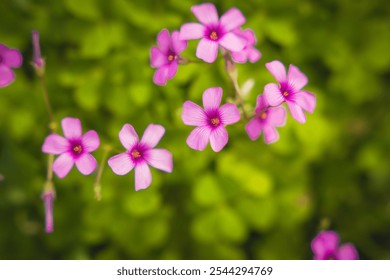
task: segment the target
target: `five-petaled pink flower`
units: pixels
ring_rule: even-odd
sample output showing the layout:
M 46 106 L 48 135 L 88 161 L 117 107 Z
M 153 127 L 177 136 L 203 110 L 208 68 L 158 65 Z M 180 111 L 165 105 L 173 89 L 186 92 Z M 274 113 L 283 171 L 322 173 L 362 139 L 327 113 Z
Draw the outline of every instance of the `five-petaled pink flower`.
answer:
M 153 68 L 157 68 L 154 75 L 153 80 L 155 84 L 160 85 L 166 85 L 167 81 L 173 78 L 176 74 L 181 57 L 178 55 L 187 48 L 187 41 L 181 40 L 179 38 L 179 31 L 173 31 L 171 37 L 168 30 L 164 29 L 157 35 L 157 42 L 158 46 L 152 47 L 150 52 L 151 58 L 151 65 Z
M 224 14 L 219 19 L 217 11 L 213 3 L 206 3 L 198 5 L 192 6 L 191 11 L 201 23 L 187 23 L 181 26 L 180 33 L 180 39 L 184 40 L 201 39 L 197 47 L 196 54 L 197 57 L 209 63 L 215 62 L 218 52 L 218 47 L 220 46 L 230 51 L 238 52 L 245 48 L 246 40 L 240 36 L 238 36 L 232 31 L 244 24 L 246 20 L 241 11 L 236 8 L 232 8 Z
M 318 234 L 311 242 L 311 247 L 314 254 L 314 259 L 319 260 L 355 260 L 359 259 L 358 253 L 354 245 L 350 243 L 346 243 L 340 246 L 339 245 L 339 237 L 337 233 L 333 231 L 323 231 Z
M 96 160 L 90 153 L 94 151 L 99 147 L 100 143 L 98 135 L 95 130 L 91 130 L 82 135 L 82 128 L 80 120 L 75 118 L 64 118 L 61 123 L 65 138 L 57 134 L 50 134 L 45 140 L 42 149 L 43 152 L 48 154 L 61 155 L 54 161 L 53 170 L 58 177 L 63 178 L 69 173 L 75 163 L 80 172 L 85 175 L 89 175 L 95 170 L 97 165 Z
M 203 94 L 203 109 L 196 104 L 190 101 L 186 101 L 183 105 L 182 120 L 186 125 L 197 126 L 190 134 L 187 139 L 187 144 L 193 149 L 203 151 L 207 145 L 209 141 L 212 149 L 216 152 L 219 152 L 228 143 L 228 134 L 225 125 L 233 124 L 240 120 L 240 114 L 236 105 L 227 103 L 221 106 L 220 105 L 222 97 L 222 88 L 217 87 L 215 88 L 207 88 Z
M 171 173 L 173 168 L 172 155 L 167 149 L 153 149 L 159 142 L 165 132 L 164 127 L 160 125 L 150 124 L 146 129 L 140 142 L 136 132 L 130 124 L 125 124 L 119 133 L 119 137 L 120 141 L 127 151 L 112 157 L 107 162 L 115 174 L 120 175 L 124 175 L 130 172 L 134 167 L 135 171 L 135 191 L 145 189 L 151 185 L 152 177 L 149 165 L 160 170 Z
M 282 107 L 270 107 L 264 96 L 265 95 L 258 95 L 257 102 L 255 110 L 255 115 L 246 126 L 245 129 L 247 131 L 248 135 L 251 140 L 256 140 L 260 136 L 262 131 L 264 134 L 264 139 L 267 144 L 270 144 L 277 141 L 279 139 L 279 135 L 275 127 L 284 125 L 286 121 L 286 110 Z
M 236 35 L 240 36 L 246 39 L 247 41 L 245 46 L 241 51 L 237 52 L 232 52 L 232 58 L 234 62 L 241 63 L 245 63 L 249 60 L 252 64 L 258 61 L 261 57 L 261 52 L 255 48 L 256 42 L 256 38 L 254 32 L 250 29 L 242 30 L 239 28 L 233 31 Z
M 316 99 L 314 95 L 307 91 L 303 91 L 302 88 L 307 84 L 308 80 L 306 76 L 296 67 L 293 65 L 289 66 L 288 74 L 286 76 L 286 70 L 283 64 L 279 61 L 273 61 L 265 64 L 267 68 L 280 84 L 271 83 L 266 85 L 264 89 L 264 95 L 268 102 L 272 106 L 277 106 L 284 102 L 286 102 L 293 118 L 301 123 L 305 123 L 306 121 L 304 110 L 310 113 L 314 111 L 316 103 Z
M 21 53 L 16 49 L 11 49 L 4 45 L 5 44 L 0 44 L 0 88 L 8 85 L 14 81 L 15 79 L 15 75 L 13 71 L 12 72 L 12 68 L 17 68 L 21 66 L 23 61 Z

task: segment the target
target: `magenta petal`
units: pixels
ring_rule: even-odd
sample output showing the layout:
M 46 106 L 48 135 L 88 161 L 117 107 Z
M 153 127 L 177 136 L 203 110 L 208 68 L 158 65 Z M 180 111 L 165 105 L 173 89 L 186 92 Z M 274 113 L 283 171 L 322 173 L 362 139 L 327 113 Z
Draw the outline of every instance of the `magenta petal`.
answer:
M 247 53 L 244 49 L 243 51 L 237 52 L 232 52 L 231 55 L 234 62 L 239 63 L 246 63 L 248 58 Z
M 177 56 L 179 54 L 187 48 L 187 41 L 185 40 L 181 40 L 179 39 L 180 33 L 177 31 L 173 31 L 172 34 L 171 39 L 173 51 L 174 51 Z
M 145 159 L 148 163 L 149 164 L 155 168 L 163 171 L 171 173 L 173 168 L 172 155 L 168 150 L 162 149 L 150 149 L 152 150 L 147 151 L 145 158 Z
M 207 117 L 203 109 L 198 105 L 190 101 L 186 101 L 183 105 L 182 118 L 184 124 L 192 126 L 202 126 L 207 125 Z
M 253 63 L 257 62 L 261 57 L 261 52 L 255 48 L 251 48 L 248 52 L 248 57 L 250 62 Z
M 59 135 L 55 134 L 50 134 L 52 135 L 47 136 L 42 147 L 42 152 L 50 154 L 55 154 L 55 155 L 64 153 L 67 151 L 69 147 L 69 143 L 67 139 Z
M 97 164 L 96 160 L 92 155 L 88 153 L 83 153 L 75 162 L 75 163 L 79 171 L 84 175 L 88 175 L 92 173 L 96 168 Z
M 156 47 L 152 47 L 150 52 L 151 62 L 150 60 L 151 67 L 156 68 L 158 68 L 168 63 L 167 55 L 162 52 L 161 51 L 161 50 Z
M 202 23 L 206 25 L 214 24 L 218 24 L 219 19 L 217 11 L 213 3 L 206 3 L 204 4 L 196 5 L 191 7 L 191 10 L 198 20 Z
M 224 125 L 231 124 L 238 122 L 240 119 L 240 113 L 236 105 L 227 103 L 227 104 L 222 105 L 219 109 L 220 115 L 222 122 Z
M 222 125 L 221 125 L 211 131 L 210 140 L 210 144 L 213 150 L 213 151 L 217 152 L 221 151 L 228 141 L 228 134 L 226 128 Z
M 216 59 L 218 52 L 218 43 L 214 41 L 204 38 L 202 38 L 199 42 L 196 51 L 196 56 L 204 61 L 209 63 L 213 63 Z
M 164 65 L 155 71 L 153 78 L 153 82 L 158 85 L 163 86 L 165 86 L 167 82 L 168 79 L 169 65 Z
M 264 88 L 264 95 L 267 102 L 272 106 L 278 106 L 285 101 L 285 100 L 280 90 L 279 86 L 273 83 L 269 83 L 271 84 L 267 84 Z
M 176 74 L 178 69 L 178 62 L 175 60 L 171 62 L 168 67 L 167 78 L 169 80 L 173 78 Z
M 186 23 L 181 26 L 179 38 L 181 40 L 187 40 L 198 39 L 203 37 L 205 32 L 205 28 L 202 24 L 196 23 Z
M 222 88 L 218 87 L 213 87 L 205 90 L 202 97 L 203 105 L 204 108 L 206 112 L 210 110 L 215 110 L 219 108 L 221 102 L 222 96 Z
M 285 108 L 281 107 L 276 107 L 278 108 L 272 108 L 268 109 L 268 113 L 267 120 L 270 125 L 275 126 L 284 126 L 286 122 L 286 112 Z
M 305 123 L 306 121 L 306 117 L 303 110 L 299 105 L 292 101 L 286 101 L 287 104 L 289 108 L 291 114 L 293 118 L 297 121 L 301 123 Z
M 239 9 L 236 8 L 232 8 L 226 12 L 221 16 L 220 23 L 225 31 L 230 31 L 243 25 L 246 21 L 245 17 L 243 15 Z
M 124 175 L 130 172 L 134 167 L 135 166 L 133 161 L 130 156 L 129 153 L 125 152 L 114 156 L 112 157 L 108 160 L 108 164 L 111 168 L 114 173 L 118 175 Z
M 135 190 L 137 191 L 149 187 L 152 181 L 152 177 L 150 169 L 148 165 L 145 161 L 141 161 L 140 163 L 139 161 L 135 167 Z
M 279 135 L 277 131 L 273 126 L 269 125 L 265 126 L 264 125 L 263 130 L 265 143 L 270 144 L 277 141 L 279 139 Z
M 336 251 L 337 248 L 339 243 L 339 238 L 337 233 L 333 231 L 324 231 L 320 233 L 312 240 L 311 245 L 311 247 L 313 252 L 317 257 L 317 259 L 323 259 L 328 252 L 332 252 Z
M 120 141 L 124 147 L 128 150 L 130 150 L 132 149 L 134 145 L 138 143 L 138 136 L 136 132 L 133 127 L 129 124 L 125 124 L 119 133 L 119 137 Z
M 96 131 L 92 130 L 91 130 L 87 132 L 82 136 L 82 143 L 85 150 L 85 152 L 92 152 L 99 148 L 100 142 L 99 137 Z
M 170 38 L 169 31 L 166 29 L 162 29 L 164 30 L 161 30 L 157 37 L 157 43 L 159 47 L 159 48 L 163 53 L 167 53 L 169 51 L 170 43 Z
M 15 79 L 15 75 L 12 70 L 8 67 L 3 65 L 0 65 L 0 87 L 4 87 L 8 85 L 14 81 Z
M 250 29 L 246 29 L 246 30 L 242 32 L 243 36 L 247 39 L 247 44 L 248 46 L 252 46 L 256 44 L 256 37 L 254 31 Z M 235 32 L 236 34 L 236 31 Z
M 269 106 L 269 104 L 263 93 L 262 95 L 258 95 L 255 110 L 256 114 L 258 114 Z
M 156 146 L 161 139 L 165 132 L 165 128 L 164 127 L 160 125 L 150 124 L 146 129 L 140 142 L 140 143 L 145 145 L 150 148 L 152 148 Z
M 237 52 L 242 51 L 244 48 L 246 44 L 246 40 L 243 38 L 231 32 L 230 32 L 228 33 L 227 33 L 219 40 L 219 44 L 226 49 L 230 51 Z
M 9 66 L 10 67 L 16 68 L 21 66 L 22 64 L 23 59 L 21 53 L 17 50 L 13 49 L 9 49 L 4 53 L 3 57 L 5 64 Z
M 290 65 L 289 67 L 288 76 L 288 82 L 295 92 L 300 90 L 307 84 L 308 80 L 306 76 L 296 67 L 294 65 Z
M 340 246 L 337 252 L 337 258 L 340 260 L 355 260 L 359 259 L 358 253 L 355 247 L 350 243 L 343 244 L 345 245 Z
M 74 139 L 78 138 L 82 136 L 82 128 L 80 120 L 76 118 L 71 118 L 67 117 L 69 118 L 64 118 L 61 123 L 64 134 L 66 138 L 70 139 Z
M 310 113 L 313 113 L 316 105 L 316 99 L 315 95 L 309 92 L 305 91 L 301 91 L 294 94 L 293 99 L 298 105 L 306 111 Z
M 64 178 L 70 171 L 72 169 L 74 162 L 74 161 L 72 157 L 69 153 L 63 153 L 54 161 L 53 166 L 53 170 L 56 175 L 60 178 Z
M 279 83 L 287 82 L 286 81 L 286 70 L 283 64 L 279 61 L 276 60 L 268 63 L 266 63 L 266 67 L 269 71 L 275 78 Z
M 196 128 L 190 133 L 186 141 L 187 145 L 193 149 L 203 151 L 206 147 L 209 141 L 211 130 L 208 126 L 201 126 Z
M 251 119 L 245 127 L 245 129 L 250 139 L 253 141 L 257 139 L 258 139 L 261 134 L 262 126 L 260 120 L 256 117 L 255 117 Z

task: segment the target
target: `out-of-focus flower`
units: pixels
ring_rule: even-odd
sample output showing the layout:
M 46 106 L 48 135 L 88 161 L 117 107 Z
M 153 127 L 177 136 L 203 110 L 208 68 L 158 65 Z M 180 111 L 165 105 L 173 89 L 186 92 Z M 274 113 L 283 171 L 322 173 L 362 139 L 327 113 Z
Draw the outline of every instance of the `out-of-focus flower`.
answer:
M 346 243 L 340 246 L 339 241 L 339 236 L 336 232 L 332 231 L 322 231 L 312 240 L 311 245 L 312 250 L 314 254 L 314 259 L 319 260 L 355 260 L 359 259 L 358 253 L 354 245 L 350 243 Z
M 272 106 L 279 106 L 281 103 L 286 102 L 293 118 L 301 123 L 305 123 L 306 121 L 304 110 L 312 114 L 316 105 L 316 100 L 315 95 L 307 91 L 303 91 L 302 88 L 307 84 L 308 80 L 306 76 L 294 65 L 289 66 L 288 74 L 286 76 L 286 70 L 283 64 L 279 61 L 273 61 L 265 64 L 267 68 L 279 83 L 279 85 L 272 83 L 267 84 L 264 89 L 264 95 L 268 102 Z
M 258 95 L 257 102 L 255 110 L 255 115 L 249 122 L 246 126 L 245 129 L 247 132 L 250 139 L 254 140 L 258 139 L 262 131 L 264 134 L 264 139 L 267 144 L 270 144 L 277 141 L 279 139 L 279 135 L 275 127 L 284 125 L 286 121 L 286 110 L 282 107 L 270 107 L 263 95 Z
M 0 43 L 0 88 L 8 85 L 12 83 L 15 79 L 15 75 L 12 69 L 13 68 L 19 68 L 22 64 L 23 59 L 21 54 L 18 49 L 13 49 L 9 48 L 5 45 Z
M 75 118 L 64 118 L 61 123 L 65 138 L 57 134 L 52 134 L 47 136 L 42 147 L 42 152 L 50 154 L 59 155 L 59 157 L 54 161 L 53 170 L 56 175 L 61 178 L 65 177 L 69 173 L 75 163 L 80 172 L 85 175 L 89 175 L 95 170 L 97 165 L 96 160 L 90 153 L 94 151 L 99 147 L 100 143 L 97 131 L 91 130 L 82 135 L 82 128 L 80 120 Z
M 218 52 L 218 47 L 220 46 L 230 51 L 237 52 L 241 51 L 245 47 L 246 39 L 240 36 L 238 36 L 232 31 L 244 24 L 246 20 L 239 9 L 233 8 L 228 11 L 219 18 L 216 8 L 211 2 L 193 6 L 192 5 L 191 10 L 200 23 L 187 23 L 181 26 L 180 33 L 180 39 L 184 40 L 201 39 L 198 44 L 196 52 L 197 57 L 209 63 L 213 63 L 216 59 Z
M 252 64 L 258 61 L 261 57 L 261 52 L 255 48 L 256 42 L 256 38 L 254 32 L 250 29 L 242 30 L 238 28 L 233 31 L 236 35 L 240 36 L 246 39 L 246 41 L 247 41 L 245 46 L 241 51 L 237 52 L 232 52 L 232 58 L 234 62 L 241 63 L 245 63 L 249 60 Z
M 125 175 L 135 168 L 135 191 L 145 189 L 151 185 L 152 177 L 149 165 L 160 170 L 171 173 L 173 168 L 172 155 L 167 149 L 153 149 L 159 142 L 165 132 L 164 127 L 160 125 L 150 124 L 146 129 L 142 137 L 141 141 L 139 141 L 138 135 L 134 129 L 130 124 L 125 124 L 119 133 L 119 138 L 122 144 L 126 148 L 126 152 L 117 155 L 112 157 L 107 162 L 115 174 L 120 175 Z
M 182 119 L 185 125 L 197 126 L 190 134 L 187 139 L 187 144 L 193 149 L 203 151 L 209 142 L 212 148 L 215 152 L 221 151 L 228 141 L 228 134 L 225 125 L 229 125 L 238 122 L 240 119 L 240 114 L 236 105 L 227 103 L 221 106 L 220 105 L 222 97 L 222 88 L 218 87 L 206 89 L 203 95 L 203 105 L 204 109 L 198 105 L 190 101 L 186 101 L 183 105 Z
M 157 35 L 157 42 L 158 46 L 152 47 L 150 52 L 151 60 L 151 65 L 153 68 L 157 68 L 154 75 L 153 80 L 155 84 L 160 85 L 166 85 L 167 81 L 174 77 L 178 69 L 178 65 L 180 62 L 181 58 L 179 54 L 184 51 L 187 47 L 187 41 L 179 39 L 179 31 L 173 31 L 171 37 L 168 30 L 164 29 Z
M 34 31 L 32 32 L 33 50 L 33 59 L 32 64 L 38 75 L 43 75 L 45 67 L 45 60 L 42 58 L 41 53 L 39 39 L 39 33 L 38 31 Z

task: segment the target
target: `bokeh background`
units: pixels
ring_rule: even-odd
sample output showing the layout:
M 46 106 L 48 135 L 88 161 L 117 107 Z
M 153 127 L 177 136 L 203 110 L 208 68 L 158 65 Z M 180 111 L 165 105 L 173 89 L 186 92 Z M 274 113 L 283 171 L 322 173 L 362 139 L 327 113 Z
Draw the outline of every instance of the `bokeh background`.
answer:
M 304 125 L 296 122 L 289 115 L 286 126 L 279 129 L 280 141 L 267 146 L 262 139 L 253 142 L 245 135 L 244 122 L 228 127 L 230 142 L 220 153 L 214 153 L 209 147 L 203 152 L 191 150 L 184 141 L 192 129 L 184 125 L 180 118 L 182 102 L 189 99 L 200 104 L 202 92 L 208 87 L 222 86 L 225 100 L 233 95 L 233 89 L 225 73 L 221 57 L 214 65 L 198 64 L 181 66 L 177 75 L 165 88 L 152 84 L 153 69 L 149 67 L 149 50 L 161 28 L 178 29 L 182 23 L 196 21 L 189 8 L 200 1 L 61 0 L 1 0 L 0 5 L 0 42 L 23 51 L 24 67 L 16 70 L 17 81 L 0 91 L 0 259 L 311 259 L 310 241 L 322 229 L 334 229 L 341 235 L 341 242 L 354 242 L 362 259 L 390 259 L 390 119 L 389 115 L 390 93 L 390 5 L 384 0 L 302 0 L 214 1 L 221 14 L 236 5 L 248 19 L 244 27 L 255 31 L 263 57 L 258 63 L 238 66 L 240 84 L 252 78 L 256 84 L 245 99 L 253 107 L 257 96 L 273 78 L 266 70 L 264 64 L 275 59 L 297 65 L 309 78 L 308 89 L 317 95 L 317 108 Z M 96 129 L 103 143 L 110 144 L 122 150 L 117 135 L 124 123 L 131 123 L 140 135 L 149 123 L 159 123 L 166 127 L 166 134 L 159 145 L 174 153 L 174 173 L 168 174 L 153 170 L 153 184 L 146 191 L 134 192 L 134 172 L 120 178 L 107 167 L 102 178 L 102 202 L 94 199 L 93 185 L 96 174 L 84 176 L 74 169 L 65 179 L 54 178 L 57 195 L 55 203 L 55 232 L 49 235 L 44 233 L 44 211 L 41 195 L 45 179 L 47 158 L 40 150 L 48 131 L 48 119 L 37 79 L 30 64 L 32 57 L 31 29 L 40 31 L 42 52 L 47 62 L 47 79 L 49 92 L 57 121 L 66 116 L 81 118 L 84 130 Z M 196 42 L 192 41 L 184 55 L 195 59 Z M 100 149 L 94 154 L 99 162 L 103 153 Z

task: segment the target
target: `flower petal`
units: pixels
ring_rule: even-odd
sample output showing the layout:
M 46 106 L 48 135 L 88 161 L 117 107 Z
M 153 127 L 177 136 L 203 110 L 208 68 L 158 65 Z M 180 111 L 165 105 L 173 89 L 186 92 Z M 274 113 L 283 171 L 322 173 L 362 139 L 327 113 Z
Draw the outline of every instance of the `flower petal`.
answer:
M 96 169 L 97 165 L 96 159 L 90 154 L 89 153 L 85 153 L 81 155 L 76 159 L 75 163 L 79 171 L 84 175 L 88 175 L 90 174 Z
M 180 29 L 179 39 L 182 40 L 187 40 L 198 39 L 203 37 L 205 32 L 205 28 L 202 24 L 196 23 L 185 23 L 187 24 L 183 24 Z
M 218 87 L 213 87 L 205 90 L 202 97 L 203 102 L 203 106 L 206 112 L 210 110 L 215 110 L 219 108 L 221 102 L 222 96 L 222 88 Z
M 9 66 L 10 67 L 17 68 L 21 66 L 22 64 L 23 58 L 21 54 L 18 50 L 14 49 L 8 49 L 3 56 L 3 57 L 5 64 Z
M 66 138 L 71 139 L 76 139 L 82 136 L 82 128 L 80 120 L 76 118 L 71 118 L 67 117 L 69 118 L 64 118 L 61 123 L 64 134 Z
M 336 250 L 338 246 L 339 242 L 339 238 L 337 233 L 333 231 L 324 231 L 320 233 L 312 240 L 311 245 L 312 250 L 317 259 L 323 259 L 328 252 L 332 252 Z
M 162 29 L 164 30 L 161 30 L 157 37 L 157 43 L 159 47 L 159 48 L 163 53 L 167 53 L 169 50 L 171 40 L 170 38 L 169 31 L 166 29 Z
M 160 125 L 150 124 L 146 129 L 140 142 L 145 145 L 151 148 L 155 147 L 161 139 L 165 132 L 165 128 L 164 127 Z
M 239 121 L 240 119 L 240 113 L 236 105 L 227 103 L 227 104 L 222 105 L 219 109 L 221 119 L 223 124 L 226 125 L 235 123 Z
M 355 247 L 355 246 L 350 243 L 343 244 L 345 245 L 340 246 L 337 252 L 337 258 L 340 260 L 355 260 L 359 259 L 358 253 Z
M 205 25 L 215 24 L 219 24 L 218 23 L 219 20 L 217 11 L 213 3 L 205 3 L 204 4 L 196 5 L 192 6 L 191 9 L 192 12 L 201 23 Z
M 112 157 L 108 160 L 108 164 L 111 168 L 114 173 L 118 175 L 124 175 L 128 173 L 133 169 L 135 165 L 129 154 L 126 152 L 114 156 Z
M 0 87 L 4 87 L 8 85 L 14 81 L 15 79 L 15 75 L 13 71 L 8 67 L 4 65 L 0 65 Z
M 274 76 L 276 80 L 280 83 L 286 82 L 286 70 L 283 64 L 279 61 L 276 60 L 265 64 L 270 73 Z
M 242 25 L 246 22 L 246 19 L 238 8 L 232 8 L 226 12 L 222 15 L 220 19 L 220 23 L 225 31 L 230 31 L 241 26 Z
M 293 118 L 297 121 L 301 123 L 305 123 L 306 121 L 306 117 L 302 108 L 296 103 L 292 101 L 287 100 L 286 102 L 289 108 L 291 114 Z
M 218 41 L 221 46 L 230 51 L 237 52 L 242 51 L 244 48 L 246 44 L 246 39 L 237 35 L 231 32 L 227 33 Z
M 135 167 L 135 190 L 137 191 L 149 187 L 152 181 L 152 177 L 150 169 L 148 165 L 145 161 L 139 161 Z
M 260 134 L 261 136 L 262 125 L 258 117 L 255 117 L 251 119 L 245 127 L 245 129 L 250 139 L 253 141 L 259 138 Z
M 261 52 L 255 48 L 250 48 L 247 53 L 248 55 L 249 60 L 251 63 L 255 63 L 256 62 L 261 58 Z
M 284 107 L 278 107 L 276 108 L 270 108 L 268 109 L 268 113 L 267 120 L 270 125 L 275 126 L 284 126 L 286 122 L 286 111 Z
M 180 34 L 179 31 L 174 31 L 172 32 L 171 41 L 173 50 L 177 56 L 179 54 L 187 48 L 187 41 L 185 40 L 180 40 L 179 38 Z
M 160 49 L 156 47 L 152 47 L 150 51 L 150 56 L 151 58 L 150 63 L 151 67 L 156 68 L 158 68 L 166 64 L 168 64 L 168 60 L 166 54 L 163 53 Z
M 244 48 L 244 50 L 237 52 L 233 52 L 231 53 L 233 61 L 237 63 L 246 63 L 248 58 L 247 53 L 247 52 Z
M 42 147 L 42 152 L 50 154 L 55 154 L 55 155 L 64 153 L 68 150 L 69 146 L 69 143 L 67 139 L 57 134 L 52 134 L 48 136 L 47 136 Z
M 210 144 L 213 150 L 213 151 L 217 152 L 221 151 L 228 141 L 228 134 L 226 128 L 222 125 L 220 125 L 211 132 L 210 139 Z
M 60 178 L 63 178 L 69 173 L 73 166 L 74 162 L 73 157 L 68 153 L 63 153 L 54 161 L 53 166 L 53 170 L 56 175 Z
M 196 128 L 191 132 L 186 141 L 189 147 L 196 150 L 203 151 L 206 147 L 209 141 L 210 136 L 211 132 L 211 128 L 207 126 L 201 126 Z
M 300 91 L 293 95 L 292 99 L 302 108 L 306 111 L 310 113 L 313 113 L 316 105 L 316 99 L 315 95 L 309 92 L 305 91 Z
M 182 118 L 184 124 L 192 126 L 202 126 L 207 125 L 207 117 L 203 109 L 198 105 L 190 101 L 186 101 L 183 105 Z
M 148 163 L 149 164 L 155 168 L 163 171 L 171 173 L 173 168 L 172 155 L 168 150 L 164 149 L 152 149 L 147 151 L 145 155 L 145 159 Z
M 119 138 L 121 143 L 127 150 L 131 150 L 132 149 L 134 145 L 138 143 L 138 136 L 136 132 L 133 127 L 129 124 L 125 124 L 119 133 Z
M 285 101 L 285 99 L 282 94 L 278 85 L 273 83 L 268 83 L 264 88 L 264 95 L 267 102 L 272 106 L 278 106 Z
M 293 88 L 295 92 L 300 90 L 307 84 L 308 80 L 306 76 L 295 66 L 294 65 L 290 65 L 289 67 L 288 74 L 288 81 L 289 85 Z
M 167 82 L 168 79 L 169 65 L 164 65 L 155 71 L 153 78 L 153 82 L 158 85 L 163 86 L 165 86 Z
M 202 38 L 199 42 L 196 51 L 196 56 L 204 61 L 209 63 L 213 63 L 216 59 L 218 52 L 218 43 L 215 41 L 210 40 L 205 38 Z
M 270 144 L 277 141 L 279 139 L 279 135 L 277 131 L 274 126 L 269 125 L 267 125 L 263 127 L 263 130 L 265 143 Z
M 173 61 L 169 64 L 167 75 L 167 79 L 169 80 L 173 78 L 176 74 L 178 69 L 178 62 L 175 60 Z
M 92 152 L 99 148 L 100 142 L 99 137 L 96 131 L 92 130 L 91 130 L 87 132 L 82 136 L 82 141 L 83 147 L 85 150 L 85 152 Z
M 269 104 L 264 94 L 260 94 L 262 95 L 258 95 L 255 110 L 256 114 L 260 113 L 262 111 L 268 107 L 269 105 Z

